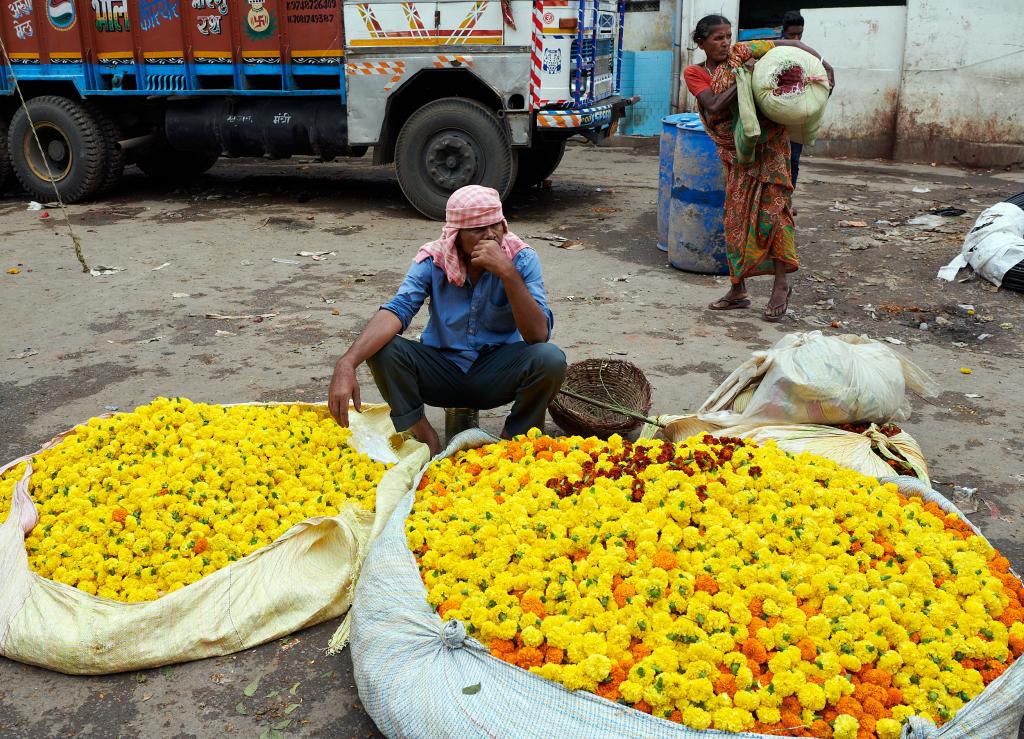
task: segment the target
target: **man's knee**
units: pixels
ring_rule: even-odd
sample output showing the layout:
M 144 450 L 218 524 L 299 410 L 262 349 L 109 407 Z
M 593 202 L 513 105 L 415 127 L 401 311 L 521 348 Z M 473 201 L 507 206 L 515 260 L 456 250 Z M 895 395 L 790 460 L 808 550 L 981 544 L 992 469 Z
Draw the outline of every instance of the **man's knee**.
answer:
M 381 368 L 392 366 L 403 359 L 407 355 L 401 342 L 406 341 L 401 337 L 395 336 L 376 353 L 366 360 L 366 363 L 372 372 L 376 372 Z
M 528 353 L 531 368 L 546 377 L 559 383 L 564 379 L 567 366 L 565 354 L 557 345 L 548 342 L 529 345 Z

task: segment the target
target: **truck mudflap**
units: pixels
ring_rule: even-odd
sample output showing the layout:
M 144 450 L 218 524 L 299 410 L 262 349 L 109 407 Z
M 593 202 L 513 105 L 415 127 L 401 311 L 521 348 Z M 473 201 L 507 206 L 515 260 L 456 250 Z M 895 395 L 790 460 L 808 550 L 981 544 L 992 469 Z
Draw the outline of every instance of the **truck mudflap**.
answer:
M 623 98 L 619 96 L 607 98 L 597 104 L 579 109 L 549 109 L 538 111 L 537 116 L 537 127 L 544 129 L 578 130 L 598 130 L 610 127 L 612 123 L 624 115 L 626 107 L 639 101 L 640 97 Z

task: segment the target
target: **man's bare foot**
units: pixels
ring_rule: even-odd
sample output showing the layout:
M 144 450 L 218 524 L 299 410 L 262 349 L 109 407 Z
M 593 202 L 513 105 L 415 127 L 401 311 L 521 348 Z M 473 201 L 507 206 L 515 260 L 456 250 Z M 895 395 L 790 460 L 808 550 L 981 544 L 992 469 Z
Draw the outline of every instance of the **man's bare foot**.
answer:
M 407 430 L 419 441 L 427 445 L 432 458 L 442 450 L 439 438 L 436 432 L 425 416 L 423 416 Z

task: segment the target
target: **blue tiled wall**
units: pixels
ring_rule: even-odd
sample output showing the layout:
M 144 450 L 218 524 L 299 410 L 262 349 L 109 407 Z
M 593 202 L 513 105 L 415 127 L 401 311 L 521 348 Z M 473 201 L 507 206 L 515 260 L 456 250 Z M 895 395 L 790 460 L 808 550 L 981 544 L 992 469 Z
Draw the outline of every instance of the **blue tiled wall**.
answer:
M 623 135 L 646 136 L 660 136 L 662 118 L 670 113 L 672 57 L 671 50 L 658 51 L 623 51 L 621 88 L 623 96 L 641 95 L 641 101 L 629 107 L 617 130 Z

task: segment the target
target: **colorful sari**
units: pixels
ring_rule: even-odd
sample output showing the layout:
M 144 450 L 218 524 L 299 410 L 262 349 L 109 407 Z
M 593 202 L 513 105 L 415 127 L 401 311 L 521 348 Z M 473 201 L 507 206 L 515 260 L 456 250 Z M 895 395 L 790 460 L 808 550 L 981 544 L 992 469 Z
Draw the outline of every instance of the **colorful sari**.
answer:
M 786 128 L 759 115 L 761 133 L 751 151 L 737 152 L 737 145 L 744 146 L 743 136 L 735 136 L 738 114 L 735 105 L 714 115 L 700 110 L 706 131 L 715 142 L 726 171 L 725 236 L 731 282 L 735 284 L 748 277 L 775 273 L 776 262 L 784 264 L 786 273 L 796 271 L 800 265 L 796 254 L 794 224 L 791 205 L 793 187 L 790 177 L 790 146 Z M 727 60 L 716 69 L 712 79 L 712 92 L 719 94 L 735 83 L 735 73 L 749 58 L 759 58 L 775 46 L 770 40 L 734 44 Z

